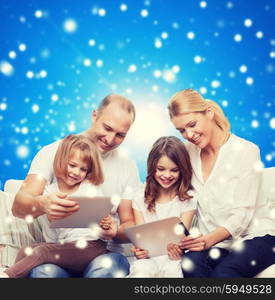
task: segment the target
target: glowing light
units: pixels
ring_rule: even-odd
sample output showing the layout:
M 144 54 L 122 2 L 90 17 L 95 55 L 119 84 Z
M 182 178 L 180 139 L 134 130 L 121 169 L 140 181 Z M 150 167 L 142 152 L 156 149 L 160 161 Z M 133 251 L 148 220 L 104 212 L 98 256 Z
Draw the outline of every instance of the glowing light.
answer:
M 59 96 L 56 94 L 52 94 L 51 96 L 51 100 L 56 102 L 57 101 L 59 100 Z
M 16 153 L 19 158 L 25 158 L 29 155 L 29 151 L 28 147 L 24 145 L 20 145 L 18 148 L 17 146 Z
M 244 21 L 244 25 L 247 27 L 251 27 L 253 23 L 251 19 L 245 19 Z
M 180 66 L 176 65 L 172 67 L 172 71 L 175 73 L 179 73 L 180 71 Z
M 198 64 L 202 62 L 202 57 L 200 56 L 195 56 L 194 58 L 194 62 Z
M 128 67 L 128 72 L 133 73 L 134 71 L 135 73 L 137 69 L 136 65 L 133 64 Z
M 235 36 L 234 34 L 234 39 L 236 42 L 240 42 L 242 39 L 242 38 L 241 34 L 236 34 Z
M 101 266 L 104 268 L 111 268 L 112 264 L 113 264 L 111 259 L 108 257 L 104 257 L 106 258 L 103 258 L 101 262 Z
M 162 72 L 159 70 L 155 70 L 153 74 L 155 76 L 153 77 L 160 78 L 162 76 Z
M 221 253 L 219 249 L 217 248 L 212 248 L 209 253 L 209 256 L 213 259 L 218 259 L 220 257 Z
M 252 85 L 254 81 L 255 80 L 251 77 L 247 77 L 246 80 L 246 84 L 248 85 Z
M 39 72 L 39 76 L 42 78 L 46 78 L 47 76 L 47 71 L 46 70 L 42 70 Z
M 34 72 L 32 71 L 27 71 L 26 76 L 27 78 L 32 79 L 34 76 Z
M 191 40 L 192 40 L 196 37 L 195 36 L 194 32 L 188 32 L 187 34 L 187 38 Z
M 275 129 L 275 118 L 271 118 L 273 119 L 270 119 L 269 124 L 272 129 Z
M 214 80 L 211 82 L 211 86 L 214 88 L 216 88 L 220 87 L 221 84 L 220 81 L 216 80 Z
M 184 229 L 182 225 L 180 224 L 176 224 L 174 228 L 174 231 L 176 235 L 182 235 L 184 233 Z
M 83 65 L 87 67 L 91 66 L 91 60 L 89 59 L 84 59 L 83 64 Z
M 29 256 L 33 253 L 33 249 L 31 247 L 27 247 L 24 249 L 24 253 L 28 256 Z
M 202 94 L 206 94 L 207 92 L 207 88 L 205 87 L 201 87 L 200 90 L 201 95 Z
M 102 8 L 101 7 L 98 11 L 98 15 L 102 17 L 106 15 L 106 10 Z
M 33 223 L 34 219 L 32 215 L 28 215 L 25 217 L 25 221 L 29 224 Z
M 201 9 L 202 8 L 206 8 L 207 6 L 207 2 L 205 1 L 201 1 L 200 4 Z
M 27 127 L 22 127 L 21 132 L 23 134 L 28 134 L 29 130 Z
M 156 38 L 154 44 L 156 48 L 161 48 L 162 46 L 162 41 L 158 38 Z
M 14 51 L 10 51 L 9 54 L 8 54 L 11 59 L 15 59 L 16 57 L 16 52 Z
M 103 66 L 103 61 L 99 59 L 99 60 L 96 61 L 96 66 L 100 68 Z
M 69 19 L 65 20 L 63 24 L 63 29 L 66 31 L 64 32 L 70 33 L 74 33 L 77 29 L 77 24 L 75 20 L 73 19 Z
M 33 103 L 32 108 L 33 113 L 37 113 L 38 112 L 40 108 L 39 105 L 35 104 L 34 105 Z
M 175 81 L 176 77 L 174 72 L 170 70 L 165 70 L 163 73 L 163 79 L 169 83 L 173 83 Z
M 161 36 L 163 40 L 164 39 L 167 39 L 168 37 L 168 33 L 166 32 L 162 32 Z
M 89 46 L 93 47 L 94 46 L 96 45 L 96 41 L 94 39 L 90 39 L 88 42 Z
M 263 34 L 264 35 L 262 31 L 258 31 L 257 33 L 256 31 L 256 37 L 259 39 L 263 38 Z
M 11 76 L 13 74 L 14 70 L 13 66 L 10 63 L 6 61 L 2 61 L 1 63 L 0 61 L 0 73 L 1 71 L 4 75 L 8 76 Z
M 187 257 L 183 257 L 182 262 L 182 269 L 185 271 L 192 271 L 194 267 L 194 265 L 192 261 L 188 258 Z
M 87 242 L 85 239 L 80 239 L 76 241 L 75 246 L 80 249 L 82 249 L 86 248 L 88 243 Z
M 193 238 L 196 238 L 200 236 L 201 234 L 198 228 L 194 227 L 189 230 L 190 234 Z
M 144 9 L 142 9 L 140 13 L 140 15 L 144 18 L 148 16 L 149 14 L 148 10 Z
M 7 104 L 5 103 L 1 103 L 0 106 L 0 110 L 5 111 L 7 108 Z
M 246 73 L 247 71 L 247 66 L 245 65 L 241 65 L 239 69 L 241 73 Z
M 122 11 L 126 11 L 128 8 L 126 4 L 121 4 L 120 7 L 121 12 Z
M 25 44 L 21 43 L 19 46 L 19 51 L 24 52 L 27 48 Z
M 36 18 L 41 18 L 43 16 L 43 12 L 40 10 L 36 10 L 34 15 L 35 15 Z
M 256 128 L 260 127 L 259 126 L 259 122 L 257 120 L 253 120 L 251 123 L 251 127 Z

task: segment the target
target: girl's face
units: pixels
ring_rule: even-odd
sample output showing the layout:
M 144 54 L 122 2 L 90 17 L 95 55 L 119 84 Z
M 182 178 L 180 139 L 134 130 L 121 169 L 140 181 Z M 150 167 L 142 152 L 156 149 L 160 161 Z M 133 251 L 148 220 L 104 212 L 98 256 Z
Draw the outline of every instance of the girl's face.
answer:
M 156 166 L 155 179 L 163 189 L 168 189 L 174 185 L 178 180 L 180 176 L 180 172 L 178 167 L 170 158 L 165 155 L 163 155 L 158 161 Z
M 172 121 L 177 130 L 181 133 L 182 137 L 202 149 L 206 147 L 210 144 L 212 135 L 213 123 L 212 121 L 213 117 L 212 111 L 206 111 L 206 114 L 200 113 L 189 113 L 182 115 L 172 117 Z
M 72 153 L 68 162 L 67 169 L 67 176 L 65 180 L 66 184 L 70 186 L 73 186 L 81 182 L 86 178 L 88 171 L 88 165 L 87 163 L 83 161 L 82 154 L 80 150 L 76 149 Z

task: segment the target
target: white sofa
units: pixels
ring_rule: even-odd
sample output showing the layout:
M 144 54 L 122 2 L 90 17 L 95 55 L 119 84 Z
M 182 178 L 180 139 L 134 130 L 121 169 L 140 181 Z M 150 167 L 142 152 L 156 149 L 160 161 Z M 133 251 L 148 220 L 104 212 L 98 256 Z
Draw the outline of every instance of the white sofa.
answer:
M 23 182 L 19 180 L 8 180 L 4 186 L 4 191 L 0 191 L 0 268 L 8 267 L 13 264 L 17 253 L 20 247 L 33 244 L 35 242 L 40 242 L 44 240 L 41 232 L 41 228 L 36 219 L 31 224 L 24 220 L 14 217 L 11 212 L 11 209 L 14 198 L 14 196 Z M 265 168 L 262 177 L 261 192 L 261 196 L 264 197 L 270 206 L 270 208 L 275 210 L 275 167 L 271 168 Z M 275 278 L 275 263 L 263 271 L 256 276 L 258 278 Z M 126 244 L 125 253 L 131 263 L 132 260 L 132 255 L 130 251 L 131 244 Z M 274 227 L 275 225 L 275 218 L 274 220 Z

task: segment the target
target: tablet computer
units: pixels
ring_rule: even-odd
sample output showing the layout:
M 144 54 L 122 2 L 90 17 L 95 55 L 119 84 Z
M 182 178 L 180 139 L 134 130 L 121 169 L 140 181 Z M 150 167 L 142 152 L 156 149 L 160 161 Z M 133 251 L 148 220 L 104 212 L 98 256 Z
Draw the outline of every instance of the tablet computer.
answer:
M 189 232 L 181 221 L 181 219 L 177 217 L 172 217 L 164 219 L 131 227 L 125 228 L 125 233 L 131 242 L 138 248 L 147 250 L 149 254 L 149 257 L 152 257 L 167 254 L 167 245 L 170 243 L 179 243 L 184 236 L 189 234 Z
M 109 214 L 112 210 L 114 206 L 111 201 L 111 197 L 95 197 L 75 196 L 71 196 L 69 199 L 73 200 L 79 203 L 80 207 L 78 211 L 67 217 L 62 219 L 52 221 L 50 227 L 53 228 L 86 228 L 90 227 L 94 223 L 99 223 L 101 219 Z

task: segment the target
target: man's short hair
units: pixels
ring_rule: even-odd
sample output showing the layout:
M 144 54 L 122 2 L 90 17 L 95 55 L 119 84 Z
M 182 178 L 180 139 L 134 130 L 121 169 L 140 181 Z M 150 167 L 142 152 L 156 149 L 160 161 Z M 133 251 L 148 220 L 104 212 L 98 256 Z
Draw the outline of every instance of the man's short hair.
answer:
M 135 108 L 132 102 L 128 99 L 127 98 L 120 95 L 114 94 L 110 94 L 103 98 L 98 107 L 97 111 L 99 116 L 110 103 L 118 103 L 121 108 L 126 111 L 130 114 L 132 114 L 133 121 L 134 123 L 136 113 L 135 110 Z

